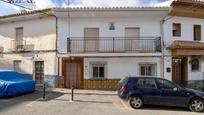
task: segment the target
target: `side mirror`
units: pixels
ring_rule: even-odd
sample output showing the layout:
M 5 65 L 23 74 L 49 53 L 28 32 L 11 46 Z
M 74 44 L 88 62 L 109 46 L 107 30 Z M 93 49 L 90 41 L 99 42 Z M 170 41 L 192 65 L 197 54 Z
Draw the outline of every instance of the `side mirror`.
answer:
M 173 88 L 173 91 L 178 91 L 178 88 Z

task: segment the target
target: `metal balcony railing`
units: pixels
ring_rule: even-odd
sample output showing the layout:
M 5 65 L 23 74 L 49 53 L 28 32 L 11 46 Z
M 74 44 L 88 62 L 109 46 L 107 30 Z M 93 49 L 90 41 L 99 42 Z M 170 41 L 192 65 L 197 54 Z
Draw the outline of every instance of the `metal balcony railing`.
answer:
M 161 52 L 161 41 L 160 37 L 118 37 L 72 37 L 67 39 L 67 52 L 74 53 L 148 53 Z
M 26 51 L 30 51 L 34 50 L 34 45 L 32 44 L 27 44 L 25 40 L 12 40 L 11 43 L 11 50 L 17 52 Z

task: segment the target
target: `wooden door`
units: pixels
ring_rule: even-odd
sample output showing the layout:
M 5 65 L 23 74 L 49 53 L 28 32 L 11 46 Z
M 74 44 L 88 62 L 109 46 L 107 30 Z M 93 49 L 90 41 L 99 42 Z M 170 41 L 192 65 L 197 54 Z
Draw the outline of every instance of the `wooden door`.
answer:
M 67 61 L 66 64 L 66 78 L 65 87 L 67 88 L 71 88 L 73 85 L 75 89 L 76 87 L 77 89 L 80 88 L 80 85 L 82 81 L 81 80 L 81 73 L 80 62 L 78 61 Z
M 138 42 L 140 42 L 139 38 L 140 34 L 140 28 L 131 28 L 127 27 L 129 28 L 125 28 L 125 50 L 128 51 L 138 51 L 140 48 L 140 43 Z
M 187 57 L 182 57 L 180 58 L 172 58 L 172 78 L 173 82 L 178 83 L 176 84 L 181 84 L 186 83 L 184 82 L 188 80 L 188 68 Z
M 85 28 L 84 31 L 84 41 L 85 39 L 84 48 L 85 52 L 93 52 L 98 51 L 99 45 L 99 28 Z

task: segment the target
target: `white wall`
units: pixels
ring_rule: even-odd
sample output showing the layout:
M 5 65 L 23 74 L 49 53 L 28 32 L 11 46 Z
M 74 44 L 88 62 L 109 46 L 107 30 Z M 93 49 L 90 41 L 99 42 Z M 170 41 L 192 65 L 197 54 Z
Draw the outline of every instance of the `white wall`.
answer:
M 89 18 L 71 18 L 70 23 L 70 36 L 73 37 L 83 37 L 84 35 L 84 28 L 93 27 L 98 27 L 100 30 L 99 36 L 102 37 L 124 37 L 125 31 L 125 27 L 139 27 L 140 29 L 140 36 L 143 37 L 160 37 L 160 20 L 162 19 L 155 17 L 145 17 L 139 16 L 141 17 L 135 17 L 127 18 L 123 17 L 111 18 L 99 18 L 95 17 Z M 69 37 L 69 26 L 68 28 L 69 23 L 67 22 L 69 22 L 67 18 L 59 18 L 58 26 L 59 30 L 58 29 L 59 35 L 59 52 L 62 53 L 67 53 L 67 37 Z M 109 24 L 110 22 L 114 22 L 115 26 L 115 30 L 109 30 Z
M 11 50 L 11 40 L 14 40 L 16 35 L 15 30 L 15 28 L 19 27 L 23 27 L 23 38 L 26 42 L 26 44 L 33 44 L 35 49 L 33 50 L 55 50 L 56 48 L 56 27 L 55 18 L 44 18 L 42 19 L 37 19 L 22 21 L 6 23 L 1 23 L 0 26 L 0 46 L 3 46 L 4 48 L 4 52 L 12 51 Z
M 193 25 L 197 24 L 200 25 L 201 25 L 201 40 L 204 41 L 204 20 L 202 19 L 191 18 L 177 17 L 173 17 L 171 18 L 164 23 L 164 41 L 165 49 L 170 46 L 173 42 L 173 41 L 178 40 L 194 41 L 193 40 Z M 172 35 L 173 23 L 180 23 L 181 25 L 181 37 L 173 37 Z M 170 55 L 172 54 L 168 51 L 170 50 L 166 50 L 166 55 Z
M 199 57 L 200 65 L 200 70 L 196 71 L 192 71 L 191 69 L 191 65 L 192 64 L 188 63 L 188 80 L 204 80 L 204 59 L 202 56 L 200 59 Z M 189 55 L 188 60 L 188 61 L 192 59 L 191 58 Z
M 33 74 L 34 66 L 34 61 L 44 61 L 44 74 L 47 75 L 56 75 L 57 73 L 57 59 L 56 54 L 55 52 L 51 52 L 49 53 L 34 54 L 23 54 L 26 55 L 31 55 L 29 56 L 25 56 L 17 54 L 4 54 L 3 58 L 0 58 L 0 70 L 14 70 L 14 68 L 13 61 L 18 60 L 20 60 L 21 61 L 20 68 L 21 71 L 19 72 L 26 74 Z
M 107 68 L 106 74 L 105 78 L 106 77 L 110 79 L 119 79 L 126 76 L 139 76 L 139 64 L 145 63 L 156 64 L 157 64 L 157 71 L 156 69 L 157 76 L 161 77 L 161 58 L 159 57 L 130 57 L 128 58 L 85 58 L 84 61 L 84 77 L 85 79 L 89 79 L 92 78 L 91 75 L 91 65 L 89 64 L 96 62 L 101 62 L 105 63 Z
M 167 77 L 170 81 L 172 78 L 172 59 L 171 50 L 167 50 L 166 48 L 170 46 L 175 40 L 182 40 L 189 41 L 193 41 L 193 25 L 197 25 L 195 24 L 201 25 L 201 32 L 202 30 L 201 38 L 201 42 L 203 42 L 204 40 L 204 20 L 202 19 L 191 18 L 179 17 L 172 17 L 164 23 L 164 43 L 165 49 L 164 47 L 165 52 L 164 65 L 164 73 L 165 77 Z M 189 61 L 191 57 L 189 55 L 188 60 L 188 79 L 191 80 L 202 80 L 204 79 L 203 75 L 204 69 L 204 63 L 202 58 L 201 60 L 201 67 L 200 71 L 194 72 L 191 71 L 191 65 L 189 62 Z M 173 23 L 180 23 L 181 25 L 181 37 L 173 37 L 172 35 Z M 171 67 L 171 72 L 167 73 L 166 70 L 167 67 Z
M 51 50 L 55 50 L 56 48 L 56 23 L 55 18 L 40 18 L 36 19 L 32 19 L 28 20 L 20 21 L 5 23 L 1 23 L 0 26 L 0 46 L 4 46 L 4 52 L 3 57 L 0 57 L 0 69 L 8 69 L 13 70 L 13 61 L 16 60 L 21 60 L 21 65 L 20 65 L 22 72 L 22 73 L 29 74 L 33 74 L 33 63 L 38 60 L 40 61 L 44 61 L 44 70 L 45 74 L 50 75 L 56 75 L 57 73 L 57 62 L 56 51 L 52 52 L 34 53 L 12 53 L 11 50 L 11 40 L 15 40 L 15 33 L 16 35 L 15 28 L 18 27 L 23 27 L 23 38 L 26 42 L 26 46 L 28 44 L 33 44 L 34 46 L 34 50 L 45 50 L 43 51 Z

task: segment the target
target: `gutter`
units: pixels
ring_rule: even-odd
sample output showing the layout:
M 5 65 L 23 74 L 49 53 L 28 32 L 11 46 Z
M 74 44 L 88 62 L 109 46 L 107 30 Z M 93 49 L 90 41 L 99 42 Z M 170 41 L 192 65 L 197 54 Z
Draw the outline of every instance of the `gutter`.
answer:
M 174 16 L 171 16 L 169 18 L 167 18 L 168 15 L 163 18 L 162 18 L 162 20 L 160 21 L 160 29 L 162 29 L 160 31 L 161 32 L 161 48 L 162 48 L 162 68 L 164 69 L 162 70 L 162 75 L 164 79 L 165 76 L 164 75 L 165 73 L 164 63 L 165 61 L 164 62 L 165 52 L 164 53 L 165 49 L 164 49 L 164 40 L 165 38 L 164 38 L 164 23 L 168 20 L 174 17 Z M 172 9 L 169 10 L 169 14 L 171 12 Z M 166 18 L 167 18 L 167 19 Z

